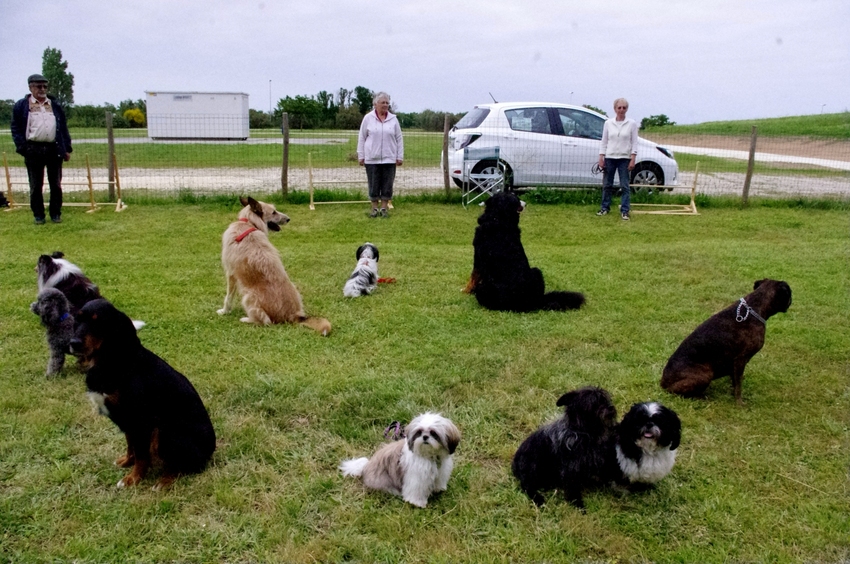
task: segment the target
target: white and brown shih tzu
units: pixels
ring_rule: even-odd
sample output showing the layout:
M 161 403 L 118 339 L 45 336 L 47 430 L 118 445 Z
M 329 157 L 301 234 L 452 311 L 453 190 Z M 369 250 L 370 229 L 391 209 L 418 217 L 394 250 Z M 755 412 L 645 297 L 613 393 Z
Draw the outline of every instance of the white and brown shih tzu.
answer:
M 681 437 L 681 421 L 674 411 L 656 402 L 635 403 L 617 426 L 615 447 L 617 463 L 622 474 L 620 481 L 632 489 L 639 489 L 650 487 L 669 474 L 673 467 Z
M 425 507 L 430 496 L 434 493 L 445 491 L 453 468 L 452 456 L 461 438 L 460 432 L 453 422 L 437 413 L 426 412 L 413 419 L 404 429 L 404 438 L 385 445 L 376 452 L 371 459 L 365 457 L 343 461 L 339 468 L 345 476 L 362 477 L 363 483 L 367 488 L 401 496 L 404 500 L 418 507 Z
M 356 250 L 357 265 L 344 286 L 343 293 L 345 297 L 357 297 L 371 294 L 376 289 L 378 281 L 378 266 L 379 252 L 376 246 L 367 241 Z

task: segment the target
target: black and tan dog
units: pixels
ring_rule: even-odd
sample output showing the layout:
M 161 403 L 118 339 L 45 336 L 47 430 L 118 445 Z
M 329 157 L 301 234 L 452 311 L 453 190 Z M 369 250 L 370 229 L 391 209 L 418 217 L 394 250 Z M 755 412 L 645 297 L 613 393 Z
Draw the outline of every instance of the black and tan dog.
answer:
M 89 398 L 101 414 L 110 418 L 124 433 L 127 443 L 127 454 L 115 462 L 119 466 L 132 469 L 130 473 L 118 482 L 118 487 L 133 486 L 140 482 L 154 463 L 162 463 L 162 474 L 153 489 L 160 489 L 169 485 L 180 475 L 200 472 L 204 470 L 216 447 L 215 433 L 206 409 L 199 395 L 187 378 L 141 344 L 132 321 L 105 299 L 97 299 L 86 304 L 78 315 L 75 333 L 70 345 L 71 352 L 79 357 L 80 365 L 85 371 Z
M 711 317 L 696 328 L 679 346 L 669 359 L 663 371 L 661 386 L 669 392 L 687 397 L 702 396 L 712 380 L 727 376 L 731 376 L 734 396 L 738 403 L 742 403 L 741 390 L 745 367 L 752 357 L 763 348 L 766 330 L 766 320 L 777 313 L 786 312 L 791 305 L 792 297 L 791 289 L 785 281 L 764 279 L 755 282 L 753 292 Z
M 531 268 L 520 237 L 519 215 L 526 206 L 514 193 L 501 192 L 486 200 L 485 209 L 479 218 L 473 241 L 474 253 L 473 271 L 465 291 L 475 295 L 480 305 L 491 310 L 526 312 L 541 310 L 567 310 L 580 308 L 585 300 L 583 294 L 577 292 L 557 291 L 546 292 L 543 275 L 539 268 Z

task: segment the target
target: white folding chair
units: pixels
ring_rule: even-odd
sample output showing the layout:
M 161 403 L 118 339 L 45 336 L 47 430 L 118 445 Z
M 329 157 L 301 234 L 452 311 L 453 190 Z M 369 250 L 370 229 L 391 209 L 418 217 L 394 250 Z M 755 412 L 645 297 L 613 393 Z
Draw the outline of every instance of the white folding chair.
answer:
M 506 182 L 506 172 L 505 165 L 500 159 L 500 147 L 475 148 L 465 147 L 464 151 L 462 171 L 462 204 L 465 208 L 476 200 L 493 195 L 504 190 Z M 483 166 L 475 166 L 482 161 L 487 161 Z M 473 169 L 478 169 L 474 173 Z

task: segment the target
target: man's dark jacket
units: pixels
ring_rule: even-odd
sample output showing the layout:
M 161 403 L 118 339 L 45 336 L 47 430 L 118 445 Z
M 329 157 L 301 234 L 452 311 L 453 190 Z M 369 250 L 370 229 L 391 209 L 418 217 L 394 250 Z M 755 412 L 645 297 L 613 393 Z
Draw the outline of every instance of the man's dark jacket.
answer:
M 26 157 L 27 140 L 26 135 L 29 112 L 29 94 L 14 104 L 11 126 L 11 132 L 16 148 L 16 152 Z M 72 152 L 71 140 L 64 111 L 54 97 L 48 95 L 56 122 L 56 143 L 57 156 L 64 158 L 65 154 Z

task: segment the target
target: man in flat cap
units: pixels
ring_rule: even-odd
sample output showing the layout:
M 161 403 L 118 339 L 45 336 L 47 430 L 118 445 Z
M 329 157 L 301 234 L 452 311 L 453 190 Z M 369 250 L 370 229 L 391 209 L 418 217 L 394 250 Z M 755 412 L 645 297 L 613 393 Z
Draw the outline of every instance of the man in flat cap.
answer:
M 18 101 L 13 108 L 11 131 L 17 152 L 24 157 L 28 173 L 30 189 L 30 206 L 37 224 L 45 224 L 45 210 L 43 197 L 44 173 L 46 168 L 50 191 L 49 214 L 53 223 L 60 223 L 63 199 L 61 190 L 62 162 L 70 159 L 72 148 L 64 110 L 53 96 L 48 96 L 48 80 L 40 74 L 34 74 L 28 77 L 28 83 L 31 94 Z

